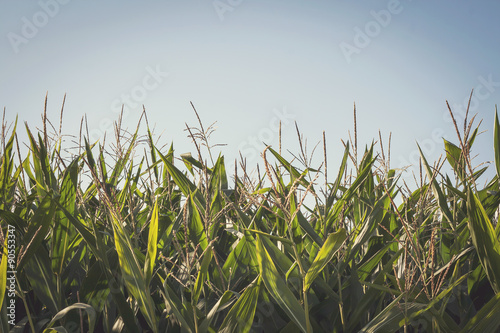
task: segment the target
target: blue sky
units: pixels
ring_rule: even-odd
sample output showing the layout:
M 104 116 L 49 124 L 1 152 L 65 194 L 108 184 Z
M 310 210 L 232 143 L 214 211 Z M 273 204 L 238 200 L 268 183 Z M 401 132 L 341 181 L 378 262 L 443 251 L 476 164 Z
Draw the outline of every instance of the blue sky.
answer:
M 475 89 L 471 112 L 483 120 L 482 133 L 475 142 L 476 163 L 493 160 L 493 124 L 495 105 L 500 102 L 499 22 L 500 3 L 495 1 L 373 1 L 367 2 L 290 0 L 286 1 L 211 0 L 199 1 L 115 1 L 43 0 L 38 1 L 3 1 L 0 5 L 0 74 L 0 106 L 5 107 L 7 120 L 13 121 L 16 115 L 32 127 L 40 126 L 45 94 L 48 90 L 48 113 L 51 120 L 57 122 L 63 97 L 67 93 L 63 133 L 77 135 L 82 115 L 87 116 L 90 135 L 95 140 L 111 129 L 110 124 L 117 119 L 121 103 L 125 108 L 124 126 L 134 130 L 144 104 L 150 122 L 165 144 L 173 141 L 177 154 L 195 150 L 185 133 L 185 123 L 198 126 L 189 101 L 194 103 L 206 127 L 217 120 L 217 128 L 211 142 L 227 144 L 222 150 L 228 161 L 236 158 L 240 150 L 252 166 L 260 161 L 259 154 L 264 149 L 263 141 L 276 147 L 278 143 L 277 120 L 282 119 L 283 148 L 298 154 L 299 150 L 294 121 L 308 140 L 309 152 L 326 131 L 331 174 L 335 174 L 343 151 L 341 139 L 346 140 L 353 127 L 353 102 L 357 107 L 360 150 L 381 132 L 386 149 L 388 136 L 392 133 L 391 167 L 395 168 L 417 162 L 416 141 L 421 144 L 428 160 L 435 161 L 443 152 L 442 136 L 457 144 L 454 126 L 449 119 L 446 104 L 448 99 L 463 129 L 463 114 L 471 89 Z M 323 156 L 319 150 L 316 162 Z

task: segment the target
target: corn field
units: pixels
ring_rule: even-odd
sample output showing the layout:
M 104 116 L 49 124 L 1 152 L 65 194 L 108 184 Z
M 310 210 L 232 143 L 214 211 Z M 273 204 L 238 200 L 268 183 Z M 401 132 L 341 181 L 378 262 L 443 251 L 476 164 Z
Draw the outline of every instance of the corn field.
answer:
M 401 170 L 390 168 L 389 152 L 384 150 L 381 140 L 358 150 L 357 140 L 346 140 L 334 174 L 327 166 L 327 141 L 322 142 L 323 163 L 312 165 L 300 138 L 299 153 L 293 159 L 284 157 L 280 147 L 262 146 L 262 162 L 254 174 L 248 170 L 243 156 L 236 170 L 226 170 L 224 156 L 216 156 L 208 138 L 214 127 L 203 128 L 203 124 L 186 128 L 197 153 L 176 155 L 173 144 L 160 147 L 148 124 L 147 133 L 128 132 L 116 126 L 116 143 L 90 142 L 80 133 L 76 148 L 66 149 L 60 135 L 45 117 L 43 130 L 32 131 L 26 123 L 29 151 L 22 156 L 16 134 L 20 125 L 3 123 L 0 172 L 0 210 L 2 254 L 0 276 L 1 332 L 482 332 L 500 332 L 500 228 L 496 216 L 500 201 L 500 123 L 495 113 L 493 132 L 495 177 L 483 187 L 478 180 L 488 166 L 473 166 L 472 148 L 479 131 L 472 120 L 456 125 L 457 142 L 444 141 L 443 158 L 432 164 L 421 152 L 420 172 L 412 189 L 401 178 Z M 441 172 L 445 163 L 451 167 L 451 175 Z

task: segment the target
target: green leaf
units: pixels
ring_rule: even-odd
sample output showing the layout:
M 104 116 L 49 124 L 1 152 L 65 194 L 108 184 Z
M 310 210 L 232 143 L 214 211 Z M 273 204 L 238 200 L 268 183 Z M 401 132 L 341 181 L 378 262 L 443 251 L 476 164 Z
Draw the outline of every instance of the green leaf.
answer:
M 145 264 L 145 277 L 146 285 L 148 285 L 151 280 L 153 270 L 155 265 L 157 249 L 158 239 L 158 201 L 156 201 L 153 210 L 149 226 L 148 245 L 148 250 L 146 259 Z
M 51 269 L 51 264 L 48 252 L 41 246 L 26 263 L 24 270 L 34 292 L 36 296 L 52 314 L 56 314 L 60 308 L 59 296 L 57 292 L 55 277 Z
M 293 243 L 293 242 L 286 238 L 280 237 L 281 236 L 272 235 L 262 231 L 254 229 L 244 229 L 242 230 L 246 230 L 252 233 L 258 234 L 264 237 L 277 241 L 281 242 L 285 244 L 292 245 Z
M 330 209 L 328 213 L 327 220 L 325 224 L 324 230 L 328 230 L 327 229 L 334 221 L 338 221 L 338 216 L 342 211 L 345 204 L 351 200 L 351 199 L 362 185 L 369 177 L 371 174 L 371 168 L 376 159 L 375 158 L 370 160 L 363 159 L 364 162 L 361 164 L 365 167 L 361 171 L 348 189 L 344 192 L 342 196 Z
M 189 332 L 195 332 L 195 325 L 193 321 L 193 314 L 191 304 L 185 303 L 180 301 L 173 290 L 165 283 L 165 294 L 163 294 L 167 306 L 167 310 L 172 311 L 175 317 L 180 323 L 183 330 Z
M 2 257 L 0 265 L 0 308 L 2 307 L 5 294 L 6 290 L 6 285 L 8 256 L 8 239 L 9 239 L 8 235 L 9 231 L 8 231 L 4 233 L 5 237 L 5 240 L 2 251 Z
M 469 227 L 472 240 L 478 254 L 481 263 L 486 273 L 492 287 L 495 293 L 500 293 L 500 242 L 496 236 L 496 234 L 491 222 L 486 213 L 480 201 L 470 188 L 468 190 L 467 211 L 469 219 Z
M 500 293 L 497 293 L 490 301 L 481 308 L 473 318 L 469 320 L 469 321 L 460 332 L 465 333 L 493 333 L 498 332 L 498 328 L 500 327 L 500 322 L 499 318 L 500 314 Z
M 303 253 L 304 241 L 303 232 L 300 226 L 297 215 L 300 213 L 300 209 L 297 205 L 296 201 L 295 194 L 290 195 L 290 216 L 294 217 L 290 222 L 291 231 L 291 236 L 299 254 Z
M 166 169 L 174 181 L 181 191 L 186 197 L 193 193 L 194 198 L 193 198 L 197 205 L 200 210 L 205 208 L 205 201 L 203 197 L 197 190 L 196 186 L 177 168 L 173 164 L 168 157 L 166 157 L 157 149 L 159 155 L 164 164 Z
M 287 280 L 288 282 L 288 277 L 292 276 L 292 277 L 300 279 L 298 267 L 290 260 L 288 256 L 275 245 L 270 239 L 270 237 L 260 237 L 261 242 L 264 248 L 269 255 L 273 260 L 278 272 L 281 274 L 286 274 Z
M 88 142 L 86 138 L 85 141 L 85 147 L 86 151 L 87 159 L 88 164 L 91 170 L 97 173 L 97 170 L 95 160 L 92 153 L 92 148 Z
M 63 211 L 58 210 L 55 219 L 52 242 L 51 241 L 52 249 L 52 265 L 54 272 L 60 275 L 62 274 L 64 264 L 67 258 L 67 253 L 69 249 L 69 245 L 76 235 L 75 229 L 69 221 Z M 78 168 L 79 158 L 75 158 L 64 172 L 60 193 L 60 197 L 59 201 L 61 206 L 65 207 L 70 214 L 73 215 L 75 208 L 79 166 Z
M 28 229 L 24 237 L 24 244 L 21 249 L 22 255 L 19 261 L 17 268 L 18 271 L 22 271 L 26 261 L 30 259 L 38 249 L 42 242 L 46 237 L 53 220 L 57 205 L 56 201 L 52 199 L 50 195 L 46 195 L 38 207 L 30 220 Z
M 85 277 L 81 283 L 79 292 L 81 300 L 92 305 L 96 311 L 101 312 L 110 293 L 109 282 L 105 270 L 103 270 L 103 261 L 98 261 L 89 267 Z M 111 265 L 108 271 L 115 272 L 119 270 L 118 262 L 118 257 L 116 251 L 113 249 L 109 249 L 107 253 L 108 261 Z
M 435 178 L 433 178 L 433 173 L 418 144 L 417 144 L 422 160 L 425 170 L 429 179 L 432 179 L 431 187 L 440 208 L 447 220 L 450 224 L 452 226 L 451 222 L 454 220 L 447 204 L 446 198 L 440 188 Z
M 150 148 L 150 152 L 152 161 L 152 165 L 156 181 L 158 182 L 159 180 L 159 175 L 157 162 L 156 153 L 156 149 L 153 140 L 151 132 L 149 127 L 149 125 L 147 129 L 148 135 L 148 141 Z
M 494 143 L 495 161 L 496 173 L 499 178 L 500 178 L 500 125 L 498 117 L 497 107 L 495 105 L 495 113 L 494 134 Z
M 212 259 L 212 252 L 210 248 L 208 248 L 205 252 L 205 253 L 201 262 L 201 266 L 194 286 L 192 300 L 193 298 L 193 303 L 195 304 L 197 303 L 202 290 L 204 284 L 208 277 L 208 271 L 209 265 Z
M 99 257 L 99 252 L 97 248 L 97 243 L 95 235 L 91 231 L 79 218 L 74 216 L 62 206 L 57 201 L 58 208 L 62 211 L 79 233 L 96 256 Z
M 271 148 L 268 149 L 290 173 L 292 177 L 292 181 L 293 180 L 300 178 L 301 174 L 298 170 L 291 165 L 288 161 L 281 156 L 281 155 Z M 300 181 L 300 182 L 306 189 L 309 185 L 309 182 L 306 181 L 304 177 L 302 177 Z M 313 188 L 311 186 L 311 190 L 314 192 Z
M 126 233 L 117 217 L 112 216 L 113 222 L 112 224 L 113 228 L 115 244 L 118 255 L 122 275 L 127 289 L 137 302 L 142 313 L 151 329 L 156 333 L 158 330 L 158 321 L 155 312 L 154 304 L 150 294 L 148 286 L 146 284 L 145 278 L 134 253 L 132 245 L 130 244 L 129 237 Z
M 54 172 L 52 170 L 50 165 L 49 158 L 46 146 L 47 143 L 43 141 L 43 140 L 40 134 L 38 135 L 39 141 L 39 159 L 41 168 L 45 181 L 49 189 L 53 189 L 55 185 L 56 181 Z
M 323 240 L 318 234 L 310 223 L 304 216 L 300 210 L 298 210 L 296 217 L 298 221 L 300 226 L 318 246 L 318 248 L 322 246 L 324 244 Z
M 167 248 L 170 244 L 171 243 L 174 236 L 178 231 L 184 219 L 183 214 L 178 214 L 175 220 L 167 227 L 165 232 L 162 234 L 161 238 L 160 243 L 163 243 L 163 248 Z
M 361 249 L 375 233 L 377 228 L 382 221 L 391 204 L 390 199 L 385 192 L 373 205 L 373 209 L 367 209 L 365 216 L 360 221 L 352 233 L 351 237 L 352 239 L 350 243 L 349 255 L 350 259 L 354 259 L 359 253 Z M 392 189 L 388 189 L 390 194 Z
M 74 303 L 76 304 L 71 305 L 60 311 L 56 314 L 48 325 L 47 327 L 50 328 L 56 321 L 61 319 L 62 318 L 71 310 L 76 309 L 84 310 L 87 314 L 88 318 L 89 328 L 88 332 L 91 333 L 94 331 L 95 324 L 96 320 L 96 315 L 95 311 L 90 305 L 82 303 Z M 44 332 L 47 331 L 46 329 Z
M 422 309 L 413 313 L 409 318 L 410 321 L 422 314 L 431 309 L 450 293 L 452 292 L 453 288 L 454 288 L 462 282 L 467 276 L 468 275 L 462 275 L 462 276 L 452 283 L 444 290 L 441 292 L 436 296 Z
M 205 319 L 202 320 L 199 327 L 199 332 L 207 332 L 209 327 L 213 321 L 216 316 L 217 313 L 225 309 L 229 306 L 231 305 L 232 301 L 230 301 L 233 295 L 233 291 L 225 291 L 224 293 L 214 306 L 211 308 Z M 222 329 L 222 324 L 221 327 Z
M 224 320 L 218 331 L 218 332 L 223 333 L 241 332 L 244 333 L 249 332 L 253 323 L 255 312 L 257 306 L 261 283 L 261 278 L 260 276 L 255 284 L 255 281 L 247 287 L 245 291 L 231 309 Z
M 192 175 L 193 173 L 193 169 L 192 167 L 193 165 L 197 167 L 198 169 L 203 170 L 204 170 L 204 167 L 202 163 L 192 157 L 191 153 L 185 153 L 180 155 L 184 163 Z M 211 169 L 207 167 L 207 171 L 210 175 L 212 173 L 212 169 Z
M 399 249 L 387 262 L 384 262 L 382 270 L 377 273 L 373 284 L 370 284 L 365 281 L 360 279 L 360 283 L 367 286 L 366 291 L 359 302 L 350 314 L 348 322 L 347 331 L 354 331 L 354 328 L 360 324 L 365 322 L 366 314 L 369 310 L 370 307 L 384 297 L 383 294 L 398 295 L 401 293 L 394 293 L 392 289 L 384 286 L 386 275 L 393 271 L 393 264 L 400 257 L 403 252 L 403 249 Z M 381 286 L 381 288 L 377 287 Z
M 305 311 L 295 297 L 281 277 L 276 268 L 271 257 L 264 247 L 259 235 L 257 233 L 257 253 L 262 279 L 268 291 L 288 316 L 303 332 L 307 331 Z
M 347 142 L 344 152 L 343 158 L 341 163 L 337 177 L 335 181 L 331 192 L 330 193 L 327 203 L 327 207 L 332 205 L 342 180 L 344 177 L 344 175 L 349 155 L 349 142 Z
M 15 190 L 17 177 L 11 177 L 14 165 L 14 161 L 12 157 L 12 150 L 15 137 L 15 133 L 17 125 L 17 115 L 16 120 L 12 132 L 11 136 L 4 148 L 3 156 L 0 156 L 0 209 L 9 209 L 9 207 L 14 198 L 13 191 Z
M 311 266 L 307 272 L 305 278 L 305 282 L 303 288 L 304 291 L 308 291 L 311 285 L 323 269 L 333 257 L 339 249 L 347 237 L 346 231 L 345 229 L 341 229 L 335 233 L 330 234 L 322 247 L 316 256 Z
M 369 259 L 360 266 L 357 271 L 358 271 L 358 276 L 360 281 L 364 281 L 382 261 L 383 256 L 385 255 L 392 245 L 392 243 L 387 243 L 383 248 L 378 251 Z
M 203 223 L 202 218 L 202 212 L 201 215 L 196 205 L 194 199 L 194 195 L 189 197 L 190 202 L 189 209 L 190 217 L 188 221 L 188 232 L 192 242 L 196 245 L 200 244 L 201 249 L 204 251 L 208 246 L 208 242 Z
M 112 296 L 112 299 L 118 310 L 122 319 L 123 323 L 128 331 L 137 333 L 141 332 L 140 328 L 136 322 L 136 318 L 134 312 L 130 307 L 130 305 L 121 290 L 121 286 L 109 270 L 105 270 L 108 281 L 108 285 Z
M 405 295 L 401 294 L 396 298 L 374 318 L 358 332 L 369 333 L 373 333 L 378 332 L 382 333 L 389 332 L 394 332 L 398 331 L 401 326 L 401 321 L 405 319 L 405 313 L 409 315 L 421 309 L 426 304 L 414 303 L 406 303 L 402 305 L 400 303 L 401 298 Z M 403 309 L 399 307 L 404 307 Z
M 210 188 L 213 190 L 217 189 L 218 190 L 224 190 L 228 189 L 228 184 L 225 166 L 224 163 L 224 158 L 223 156 L 219 156 L 212 170 L 210 181 Z
M 43 333 L 68 333 L 68 331 L 62 326 L 56 326 L 58 327 L 49 328 L 44 330 Z
M 449 163 L 462 182 L 465 178 L 466 174 L 465 158 L 461 149 L 452 143 L 443 138 L 446 153 L 446 157 Z
M 118 184 L 119 177 L 123 171 L 127 163 L 130 159 L 130 157 L 135 146 L 135 143 L 137 138 L 137 134 L 138 128 L 132 137 L 129 141 L 129 145 L 125 153 L 123 156 L 119 156 L 109 180 L 110 185 L 115 186 Z
M 230 253 L 226 260 L 222 269 L 224 275 L 227 279 L 231 274 L 236 279 L 243 275 L 243 276 L 249 274 L 249 271 L 257 272 L 258 262 L 256 252 L 255 240 L 249 231 L 245 230 L 244 235 L 236 244 L 234 248 Z M 213 272 L 216 277 L 214 281 L 217 283 L 218 279 L 217 277 L 218 271 Z

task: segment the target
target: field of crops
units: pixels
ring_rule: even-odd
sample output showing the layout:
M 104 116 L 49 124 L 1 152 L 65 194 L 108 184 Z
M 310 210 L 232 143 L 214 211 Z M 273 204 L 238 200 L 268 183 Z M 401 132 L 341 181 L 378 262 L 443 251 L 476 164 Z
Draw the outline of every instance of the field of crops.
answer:
M 301 142 L 295 159 L 284 158 L 279 147 L 263 147 L 259 171 L 252 177 L 243 160 L 235 170 L 226 170 L 224 158 L 211 151 L 208 135 L 212 128 L 205 129 L 201 122 L 188 130 L 197 153 L 177 155 L 173 145 L 160 148 L 152 131 L 129 133 L 118 128 L 115 143 L 88 142 L 81 133 L 70 158 L 59 133 L 45 117 L 43 130 L 35 131 L 17 124 L 3 125 L 0 153 L 0 209 L 2 254 L 0 276 L 1 332 L 429 332 L 500 332 L 500 228 L 496 215 L 500 202 L 500 124 L 496 114 L 493 128 L 486 128 L 494 140 L 496 176 L 485 186 L 478 179 L 487 167 L 473 165 L 471 154 L 478 129 L 471 121 L 456 125 L 457 142 L 444 141 L 443 160 L 433 163 L 421 155 L 421 174 L 415 176 L 417 185 L 408 187 L 400 178 L 401 171 L 390 168 L 388 150 L 379 142 L 358 149 L 357 139 L 345 141 L 345 152 L 336 166 L 326 166 L 327 142 L 319 146 L 325 162 L 312 166 Z M 29 134 L 29 153 L 22 155 L 15 133 L 23 130 Z M 440 172 L 444 163 L 452 167 L 452 175 Z

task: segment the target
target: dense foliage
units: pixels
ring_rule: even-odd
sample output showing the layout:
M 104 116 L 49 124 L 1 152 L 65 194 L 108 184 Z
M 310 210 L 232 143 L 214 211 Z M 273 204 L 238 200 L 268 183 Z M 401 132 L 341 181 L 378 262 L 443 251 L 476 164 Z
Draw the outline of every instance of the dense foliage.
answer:
M 188 128 L 199 157 L 184 154 L 176 157 L 173 147 L 159 149 L 149 128 L 144 137 L 117 129 L 117 140 L 112 149 L 83 139 L 70 158 L 64 157 L 61 136 L 52 136 L 46 128 L 35 134 L 28 127 L 30 152 L 20 157 L 15 126 L 4 133 L 0 157 L 0 241 L 4 245 L 0 274 L 1 331 L 23 332 L 142 332 L 497 332 L 500 326 L 500 230 L 496 215 L 500 202 L 500 124 L 495 116 L 494 131 L 496 176 L 483 189 L 477 180 L 485 170 L 472 167 L 471 148 L 478 133 L 466 120 L 463 134 L 457 130 L 459 144 L 444 141 L 446 160 L 431 166 L 422 154 L 420 182 L 413 191 L 400 179 L 400 171 L 391 169 L 383 151 L 376 155 L 374 143 L 358 156 L 357 145 L 349 141 L 333 182 L 327 177 L 325 164 L 312 168 L 301 141 L 299 154 L 291 163 L 280 154 L 281 148 L 263 147 L 261 169 L 252 180 L 243 160 L 232 178 L 228 176 L 223 155 L 213 160 L 207 136 L 212 128 Z M 15 327 L 9 324 L 9 276 L 15 269 Z M 15 239 L 15 267 L 9 268 L 8 239 Z M 454 170 L 453 175 L 444 175 L 439 171 L 445 161 Z M 147 146 L 137 164 L 140 146 Z

